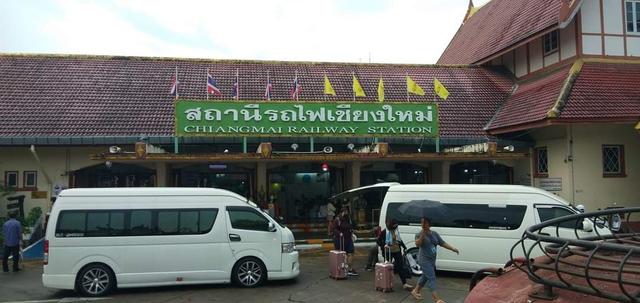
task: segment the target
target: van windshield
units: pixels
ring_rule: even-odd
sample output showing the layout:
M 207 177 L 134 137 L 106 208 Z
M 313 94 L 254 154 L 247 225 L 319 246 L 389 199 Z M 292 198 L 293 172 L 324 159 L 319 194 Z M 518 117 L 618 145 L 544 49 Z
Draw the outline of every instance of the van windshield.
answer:
M 527 207 L 523 205 L 505 205 L 497 206 L 486 204 L 471 204 L 445 203 L 446 213 L 435 213 L 430 217 L 431 221 L 431 226 L 436 227 L 466 228 L 479 229 L 508 230 L 513 230 L 517 229 L 521 226 Z M 387 218 L 395 218 L 400 225 L 420 225 L 421 218 L 400 213 L 397 209 L 405 203 L 393 202 L 388 204 L 387 213 Z

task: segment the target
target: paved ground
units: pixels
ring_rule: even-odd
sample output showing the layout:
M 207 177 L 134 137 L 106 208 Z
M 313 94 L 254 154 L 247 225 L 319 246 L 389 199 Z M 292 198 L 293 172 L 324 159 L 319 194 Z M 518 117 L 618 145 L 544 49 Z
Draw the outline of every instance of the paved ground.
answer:
M 391 293 L 376 292 L 373 288 L 373 272 L 360 271 L 360 276 L 346 280 L 336 281 L 328 278 L 328 259 L 326 251 L 302 251 L 301 258 L 301 274 L 296 280 L 288 281 L 269 282 L 257 289 L 243 289 L 230 285 L 210 285 L 128 289 L 118 290 L 105 299 L 97 302 L 255 302 L 389 302 L 415 302 L 408 292 L 400 289 L 400 281 L 396 281 L 396 291 Z M 86 301 L 71 291 L 58 291 L 44 288 L 41 283 L 42 268 L 39 262 L 29 262 L 24 264 L 24 271 L 17 273 L 0 274 L 0 302 L 69 302 Z M 441 296 L 448 302 L 462 302 L 467 293 L 470 275 L 443 272 L 438 274 L 438 280 Z M 365 261 L 365 256 L 359 255 L 356 259 L 356 266 L 361 267 Z M 410 283 L 415 284 L 417 278 L 412 278 Z

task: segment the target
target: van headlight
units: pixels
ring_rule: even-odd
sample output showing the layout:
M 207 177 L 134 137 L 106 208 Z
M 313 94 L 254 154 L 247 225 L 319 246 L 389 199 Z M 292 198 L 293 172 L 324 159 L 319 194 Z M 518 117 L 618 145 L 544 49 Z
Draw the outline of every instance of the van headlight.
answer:
M 295 251 L 295 243 L 291 242 L 287 243 L 283 243 L 282 246 L 282 253 L 290 253 L 294 251 Z

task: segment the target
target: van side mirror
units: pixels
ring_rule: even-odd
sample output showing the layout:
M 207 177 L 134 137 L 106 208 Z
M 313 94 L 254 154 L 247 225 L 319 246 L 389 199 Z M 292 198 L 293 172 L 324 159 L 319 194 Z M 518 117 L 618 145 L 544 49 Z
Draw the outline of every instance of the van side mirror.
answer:
M 593 223 L 592 221 L 588 219 L 584 219 L 582 223 L 582 230 L 585 232 L 592 232 L 593 230 Z
M 277 231 L 277 229 L 274 223 L 273 222 L 269 222 L 268 226 L 268 230 L 269 232 L 273 232 Z

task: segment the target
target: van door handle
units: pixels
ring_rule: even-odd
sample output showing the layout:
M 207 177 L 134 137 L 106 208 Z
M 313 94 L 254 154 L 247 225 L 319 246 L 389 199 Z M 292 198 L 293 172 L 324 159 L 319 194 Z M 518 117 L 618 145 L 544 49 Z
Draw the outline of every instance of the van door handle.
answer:
M 241 241 L 241 237 L 239 235 L 235 234 L 229 234 L 229 240 L 232 242 L 237 242 Z
M 548 233 L 542 232 L 538 234 L 545 236 L 550 236 L 550 234 Z

